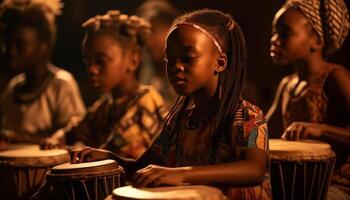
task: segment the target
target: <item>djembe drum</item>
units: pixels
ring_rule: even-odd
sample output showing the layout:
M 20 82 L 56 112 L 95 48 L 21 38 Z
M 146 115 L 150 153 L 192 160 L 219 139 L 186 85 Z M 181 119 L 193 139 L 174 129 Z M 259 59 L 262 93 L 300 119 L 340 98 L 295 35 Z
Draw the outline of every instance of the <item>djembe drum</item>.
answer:
M 62 149 L 46 150 L 40 150 L 38 146 L 36 148 L 32 147 L 24 148 L 19 148 L 11 150 L 1 151 L 0 154 L 0 187 L 2 191 L 0 194 L 0 199 L 4 200 L 7 199 L 29 199 L 32 194 L 38 189 L 45 180 L 46 172 L 52 167 L 56 165 L 64 163 L 69 161 L 69 155 L 67 151 Z
M 113 194 L 107 197 L 106 200 L 175 200 L 173 199 L 180 200 L 221 200 L 226 199 L 222 192 L 217 188 L 207 186 L 197 185 L 191 186 L 174 186 L 168 187 L 146 188 L 135 188 L 131 186 L 120 187 L 113 190 Z
M 47 173 L 47 179 L 48 183 L 53 189 L 53 196 L 57 199 L 63 200 L 64 199 L 103 199 L 112 193 L 113 189 L 121 186 L 125 185 L 123 175 L 123 169 L 113 160 L 104 160 L 100 161 L 90 162 L 75 164 L 67 163 L 53 167 L 52 170 Z
M 326 199 L 328 188 L 334 167 L 335 161 L 335 155 L 328 144 L 322 142 L 310 140 L 296 141 L 288 141 L 277 139 L 270 139 L 270 149 L 269 153 L 271 176 L 271 182 L 273 195 L 274 199 L 282 200 L 297 199 L 297 200 L 306 199 L 313 200 Z

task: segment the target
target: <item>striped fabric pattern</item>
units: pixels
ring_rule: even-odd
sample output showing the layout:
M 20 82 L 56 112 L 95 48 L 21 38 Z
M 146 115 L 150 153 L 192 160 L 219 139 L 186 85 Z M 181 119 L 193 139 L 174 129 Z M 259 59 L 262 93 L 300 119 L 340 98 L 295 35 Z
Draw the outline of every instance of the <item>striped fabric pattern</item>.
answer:
M 347 37 L 350 25 L 348 11 L 346 6 L 343 0 L 288 0 L 285 5 L 288 8 L 295 8 L 299 9 L 309 22 L 316 32 L 318 37 L 325 45 L 325 51 L 326 55 L 330 55 L 336 51 L 340 48 Z

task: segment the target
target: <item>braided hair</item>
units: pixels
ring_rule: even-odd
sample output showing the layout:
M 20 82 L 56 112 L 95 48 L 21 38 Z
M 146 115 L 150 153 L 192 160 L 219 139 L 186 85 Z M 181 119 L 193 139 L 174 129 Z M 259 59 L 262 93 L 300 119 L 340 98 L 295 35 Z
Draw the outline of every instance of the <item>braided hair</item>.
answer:
M 142 49 L 145 45 L 150 35 L 151 29 L 150 23 L 142 18 L 133 15 L 131 16 L 124 14 L 117 10 L 109 10 L 106 14 L 102 15 L 98 15 L 85 21 L 82 25 L 86 30 L 84 41 L 88 40 L 89 37 L 103 33 L 109 34 L 120 44 L 123 49 Z
M 244 37 L 240 28 L 231 16 L 220 11 L 214 10 L 204 9 L 189 13 L 179 17 L 174 23 L 174 26 L 183 23 L 192 23 L 200 26 L 212 35 L 219 43 L 223 51 L 227 56 L 227 67 L 223 72 L 219 73 L 219 80 L 218 87 L 216 92 L 219 96 L 220 104 L 213 118 L 212 137 L 213 135 L 214 147 L 218 145 L 220 137 L 219 133 L 224 133 L 228 124 L 232 122 L 233 116 L 239 107 L 242 101 L 241 97 L 242 93 L 245 74 L 246 62 L 246 49 Z M 177 125 L 180 114 L 188 105 L 190 101 L 190 97 L 179 96 L 166 119 L 164 129 L 171 133 Z

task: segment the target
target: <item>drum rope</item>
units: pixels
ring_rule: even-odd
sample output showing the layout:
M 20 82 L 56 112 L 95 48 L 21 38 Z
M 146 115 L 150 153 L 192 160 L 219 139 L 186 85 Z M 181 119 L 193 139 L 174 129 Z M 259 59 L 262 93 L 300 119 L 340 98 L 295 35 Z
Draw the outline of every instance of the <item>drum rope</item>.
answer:
M 94 183 L 95 188 L 94 186 L 95 192 L 95 200 L 97 200 L 98 192 L 97 194 L 98 188 L 98 182 L 97 178 L 95 178 Z
M 309 194 L 309 199 L 311 200 L 312 192 L 314 185 L 317 168 L 317 165 L 314 165 L 313 169 L 313 173 L 311 185 L 311 190 Z
M 103 177 L 104 187 L 105 185 L 104 189 L 105 191 L 105 196 L 107 196 L 109 192 L 106 190 L 108 190 L 107 187 L 107 182 L 106 177 Z
M 282 168 L 281 163 L 278 163 L 279 169 L 281 179 L 283 194 L 284 200 L 286 200 L 286 194 L 285 187 L 284 183 L 283 172 Z
M 306 185 L 307 180 L 306 177 L 307 171 L 306 164 L 304 161 L 303 165 L 304 177 L 303 175 L 304 181 L 304 187 L 303 191 L 304 195 L 303 194 L 304 200 L 306 199 L 306 191 L 307 191 L 306 187 L 307 183 Z
M 294 195 L 295 183 L 296 173 L 297 167 L 297 163 L 294 164 L 293 173 L 293 177 L 292 186 L 291 199 L 294 199 Z
M 74 200 L 75 200 L 75 194 L 73 185 L 73 181 L 70 181 L 71 188 L 73 199 Z
M 90 196 L 86 186 L 85 184 L 85 180 L 80 180 L 81 184 L 82 184 L 85 191 L 86 196 L 88 200 L 90 200 Z
M 34 170 L 33 178 L 34 176 L 32 183 L 32 185 L 35 185 L 36 183 L 36 178 L 38 175 L 38 170 Z M 41 179 L 39 183 L 42 183 L 42 181 Z

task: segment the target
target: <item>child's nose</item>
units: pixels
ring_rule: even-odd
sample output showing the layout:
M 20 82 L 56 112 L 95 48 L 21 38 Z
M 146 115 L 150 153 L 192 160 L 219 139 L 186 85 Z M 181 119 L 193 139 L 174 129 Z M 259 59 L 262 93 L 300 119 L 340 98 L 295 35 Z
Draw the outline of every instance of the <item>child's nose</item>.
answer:
M 183 63 L 178 59 L 175 64 L 175 66 L 176 70 L 180 71 L 184 71 L 185 68 Z
M 90 64 L 88 67 L 88 72 L 91 74 L 98 74 L 99 72 L 99 67 L 95 64 Z
M 9 54 L 9 55 L 13 57 L 13 56 L 17 56 L 18 50 L 17 52 L 17 48 L 15 44 L 10 44 L 9 46 L 8 44 L 8 49 L 7 50 Z
M 271 44 L 278 46 L 282 45 L 281 44 L 281 43 L 280 39 L 279 34 L 276 33 L 272 35 L 274 36 L 271 37 Z

